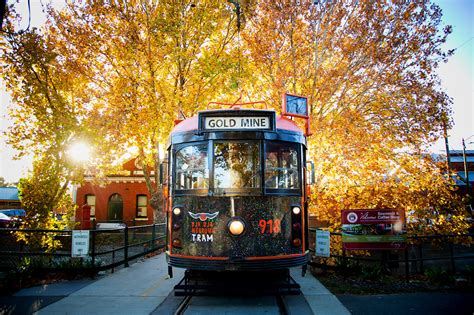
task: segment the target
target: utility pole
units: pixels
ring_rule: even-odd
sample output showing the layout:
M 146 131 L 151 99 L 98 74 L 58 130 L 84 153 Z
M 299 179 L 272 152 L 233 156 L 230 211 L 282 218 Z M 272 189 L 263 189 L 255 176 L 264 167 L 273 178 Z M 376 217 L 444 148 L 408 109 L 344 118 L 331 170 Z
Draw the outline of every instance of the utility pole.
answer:
M 446 149 L 447 163 L 448 170 L 447 173 L 450 174 L 452 168 L 451 163 L 449 146 L 447 130 L 446 122 L 444 120 L 443 124 L 444 132 L 445 145 Z
M 470 197 L 470 189 L 469 176 L 467 160 L 466 153 L 466 149 L 465 140 L 466 139 L 462 138 L 463 154 L 464 169 L 465 175 L 465 179 L 467 191 L 467 193 Z

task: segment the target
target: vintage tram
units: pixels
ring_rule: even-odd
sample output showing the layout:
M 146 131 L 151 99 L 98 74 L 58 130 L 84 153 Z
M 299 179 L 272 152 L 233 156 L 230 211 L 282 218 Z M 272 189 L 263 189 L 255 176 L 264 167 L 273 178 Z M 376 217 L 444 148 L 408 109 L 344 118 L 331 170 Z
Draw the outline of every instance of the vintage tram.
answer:
M 168 168 L 165 204 L 167 215 L 167 247 L 166 252 L 170 273 L 173 267 L 195 270 L 274 270 L 306 265 L 308 258 L 307 228 L 308 224 L 306 178 L 306 136 L 295 122 L 284 116 L 277 116 L 274 110 L 258 110 L 233 107 L 228 109 L 202 111 L 196 116 L 179 122 L 171 132 L 168 149 Z

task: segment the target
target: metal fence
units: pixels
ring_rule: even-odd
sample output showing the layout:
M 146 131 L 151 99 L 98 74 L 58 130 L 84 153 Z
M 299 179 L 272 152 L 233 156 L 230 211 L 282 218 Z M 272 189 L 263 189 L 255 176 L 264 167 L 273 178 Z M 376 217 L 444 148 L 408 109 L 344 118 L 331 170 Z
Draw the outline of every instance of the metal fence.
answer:
M 114 268 L 122 265 L 127 268 L 130 261 L 161 249 L 165 247 L 165 223 L 157 224 L 127 227 L 112 229 L 100 229 L 90 230 L 90 242 L 88 256 L 79 258 L 72 257 L 72 230 L 38 230 L 0 229 L 0 270 L 19 270 L 26 267 L 38 270 L 50 271 L 73 270 L 93 273 Z M 47 237 L 50 242 L 57 242 L 57 247 L 52 251 L 47 251 L 43 248 L 33 245 L 27 245 L 23 242 L 17 240 L 16 233 L 22 233 L 26 239 Z M 34 244 L 39 242 L 28 242 Z
M 341 233 L 331 233 L 331 246 L 335 246 L 331 249 L 331 256 L 327 258 L 318 257 L 314 256 L 316 240 L 316 228 L 309 228 L 309 244 L 310 250 L 313 254 L 310 264 L 311 265 L 323 268 L 336 268 L 349 269 L 351 265 L 368 266 L 378 266 L 382 269 L 396 275 L 405 275 L 407 279 L 412 275 L 420 274 L 424 274 L 426 270 L 431 269 L 447 270 L 454 273 L 474 267 L 474 247 L 472 242 L 474 235 L 470 234 L 460 235 L 408 236 L 407 247 L 402 250 L 382 250 L 348 251 L 343 249 L 342 244 Z

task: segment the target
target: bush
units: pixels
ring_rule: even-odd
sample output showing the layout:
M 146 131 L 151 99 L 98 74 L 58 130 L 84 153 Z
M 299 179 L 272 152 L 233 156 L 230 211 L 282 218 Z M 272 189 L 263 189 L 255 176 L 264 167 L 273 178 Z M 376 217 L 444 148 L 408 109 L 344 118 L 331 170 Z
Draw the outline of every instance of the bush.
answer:
M 361 273 L 361 277 L 366 280 L 374 281 L 378 280 L 379 281 L 383 280 L 384 276 L 384 275 L 383 271 L 381 267 L 377 265 L 373 265 L 375 266 L 367 266 L 363 267 Z
M 425 274 L 430 282 L 437 285 L 449 285 L 453 283 L 454 282 L 454 278 L 452 274 L 449 271 L 438 268 L 430 268 L 425 271 Z

